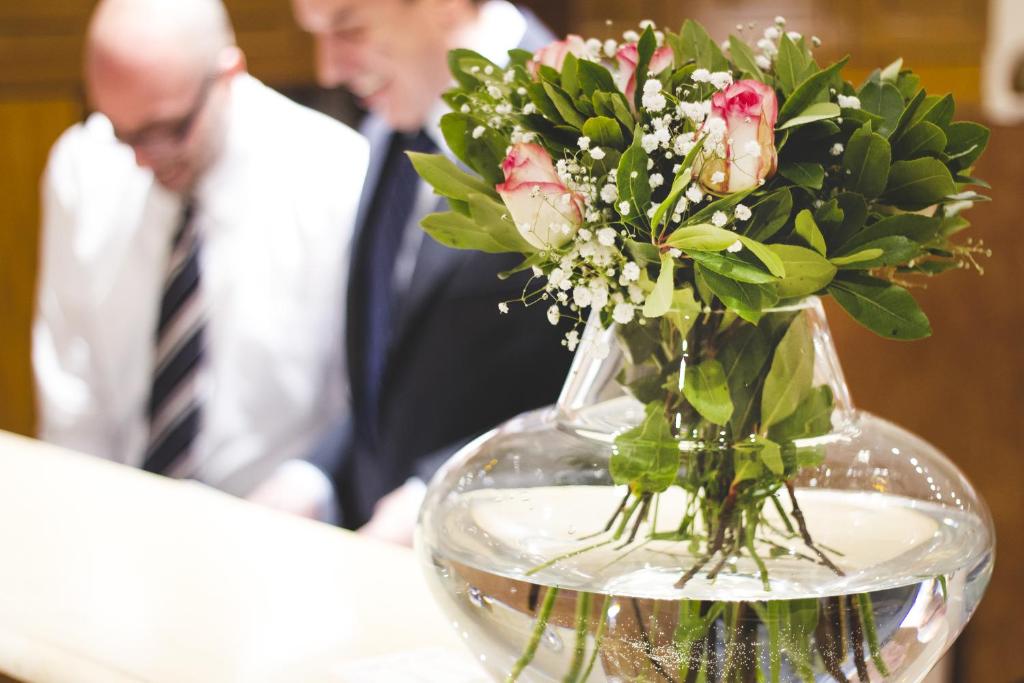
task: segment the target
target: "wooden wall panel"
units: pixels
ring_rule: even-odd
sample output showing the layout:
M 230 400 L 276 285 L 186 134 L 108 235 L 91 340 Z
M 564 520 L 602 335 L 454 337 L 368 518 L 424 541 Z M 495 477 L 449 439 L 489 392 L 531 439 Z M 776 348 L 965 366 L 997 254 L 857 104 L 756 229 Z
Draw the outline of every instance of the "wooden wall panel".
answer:
M 29 338 L 37 257 L 38 207 L 38 181 L 44 167 L 48 150 L 55 138 L 81 115 L 80 105 L 75 100 L 52 100 L 48 101 L 0 101 L 0 157 L 6 170 L 0 173 L 0 428 L 30 435 L 34 426 L 29 357 Z

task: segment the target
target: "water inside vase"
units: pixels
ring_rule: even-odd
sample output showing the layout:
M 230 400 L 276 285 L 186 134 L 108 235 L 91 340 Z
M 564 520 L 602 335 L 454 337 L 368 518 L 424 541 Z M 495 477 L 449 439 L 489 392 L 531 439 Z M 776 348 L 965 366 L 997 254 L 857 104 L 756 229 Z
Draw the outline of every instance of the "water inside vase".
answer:
M 432 555 L 431 582 L 485 665 L 501 677 L 508 675 L 536 633 L 542 603 L 553 590 L 552 605 L 528 669 L 519 681 L 745 680 L 740 673 L 761 671 L 757 680 L 784 681 L 856 680 L 859 662 L 872 680 L 915 681 L 923 677 L 972 614 L 992 568 L 988 535 L 983 521 L 973 514 L 905 497 L 872 492 L 803 488 L 795 491 L 815 540 L 846 572 L 840 577 L 808 555 L 799 538 L 785 529 L 780 518 L 766 509 L 769 532 L 757 541 L 759 553 L 771 558 L 770 590 L 766 590 L 749 556 L 732 557 L 712 581 L 704 571 L 681 589 L 674 586 L 683 569 L 699 559 L 699 550 L 681 542 L 650 540 L 650 533 L 624 548 L 593 527 L 599 511 L 614 509 L 623 490 L 610 486 L 541 486 L 516 489 L 480 489 L 459 494 L 438 522 L 445 541 L 443 554 Z M 683 499 L 669 491 L 659 497 L 654 533 L 682 516 Z

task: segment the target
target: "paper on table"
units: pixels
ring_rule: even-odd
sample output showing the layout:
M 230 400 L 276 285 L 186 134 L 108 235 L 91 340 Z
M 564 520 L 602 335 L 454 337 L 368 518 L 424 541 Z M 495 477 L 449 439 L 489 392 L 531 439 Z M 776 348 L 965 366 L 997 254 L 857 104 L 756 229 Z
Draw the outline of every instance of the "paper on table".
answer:
M 430 648 L 352 661 L 337 668 L 340 683 L 491 683 L 491 679 L 472 658 L 469 654 L 441 648 Z

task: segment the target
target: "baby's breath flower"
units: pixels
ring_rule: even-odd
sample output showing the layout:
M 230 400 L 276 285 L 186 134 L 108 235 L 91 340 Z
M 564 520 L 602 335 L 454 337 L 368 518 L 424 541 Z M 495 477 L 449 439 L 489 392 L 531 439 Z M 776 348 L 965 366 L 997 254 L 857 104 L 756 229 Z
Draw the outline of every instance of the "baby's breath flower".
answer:
M 840 156 L 844 150 L 844 146 L 840 143 L 837 142 L 830 148 L 829 153 L 833 156 Z
M 616 304 L 613 310 L 612 315 L 614 321 L 620 324 L 627 324 L 634 319 L 635 312 L 634 305 L 624 302 Z
M 551 305 L 547 310 L 547 318 L 550 324 L 557 325 L 560 319 L 560 312 L 557 305 Z
M 715 211 L 711 219 L 712 224 L 718 227 L 723 227 L 728 221 L 728 216 L 722 211 Z
M 857 109 L 861 109 L 861 103 L 858 97 L 854 96 L 847 96 L 840 93 L 837 97 L 838 104 L 842 108 Z
M 743 204 L 737 204 L 735 208 L 734 214 L 737 219 L 741 221 L 745 221 L 751 218 L 752 214 L 750 208 Z
M 629 281 L 635 281 L 639 279 L 640 271 L 639 266 L 634 262 L 630 261 L 623 267 L 622 276 Z
M 721 171 L 717 171 L 712 174 L 711 179 L 711 183 L 716 185 L 724 182 L 725 178 L 725 173 Z
M 611 58 L 615 56 L 618 49 L 618 45 L 616 41 L 612 39 L 607 39 L 604 43 L 603 47 L 604 55 L 607 57 Z
M 499 312 L 503 314 L 507 314 L 509 311 L 509 307 L 507 303 L 506 302 L 502 302 L 498 304 L 498 308 Z
M 591 305 L 592 299 L 592 294 L 589 288 L 582 286 L 576 286 L 573 290 L 573 301 L 579 308 L 585 308 Z
M 580 339 L 579 332 L 576 330 L 571 330 L 565 334 L 566 345 L 569 351 L 575 351 L 579 343 Z
M 736 241 L 727 247 L 726 250 L 731 253 L 736 253 L 742 250 L 743 246 L 742 242 L 740 240 L 736 240 Z
M 578 138 L 577 143 L 580 150 L 586 150 L 590 147 L 591 140 L 588 136 L 582 136 Z
M 604 159 L 606 155 L 605 151 L 600 147 L 595 147 L 590 150 L 590 154 L 593 159 L 598 160 Z
M 650 176 L 649 181 L 651 189 L 655 189 L 659 187 L 664 184 L 664 177 L 659 173 L 655 173 Z
M 596 235 L 599 243 L 604 246 L 611 246 L 615 245 L 616 231 L 612 228 L 605 227 L 597 230 Z
M 472 137 L 475 139 L 479 139 L 485 132 L 484 126 L 476 126 L 472 132 Z
M 609 204 L 613 204 L 617 199 L 618 195 L 616 184 L 608 183 L 601 188 L 600 195 L 601 200 Z
M 724 71 L 726 72 L 715 72 L 710 74 L 709 79 L 710 82 L 716 89 L 721 90 L 726 88 L 733 83 L 733 78 L 730 72 Z
M 755 62 L 759 68 L 766 70 L 770 69 L 772 64 L 770 59 L 764 55 L 755 55 Z
M 625 216 L 630 214 L 631 208 L 630 202 L 625 200 L 619 203 L 618 208 L 620 213 Z
M 687 199 L 694 203 L 699 203 L 703 200 L 704 196 L 702 191 L 698 186 L 694 184 L 689 186 L 685 193 Z

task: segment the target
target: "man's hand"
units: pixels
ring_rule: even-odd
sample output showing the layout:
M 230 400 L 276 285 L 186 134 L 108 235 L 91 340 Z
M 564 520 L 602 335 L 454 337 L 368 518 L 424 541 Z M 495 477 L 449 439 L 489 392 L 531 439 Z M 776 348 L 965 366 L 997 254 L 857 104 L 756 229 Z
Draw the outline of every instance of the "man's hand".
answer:
M 331 522 L 334 513 L 333 498 L 333 488 L 326 475 L 314 465 L 302 460 L 290 460 L 283 463 L 251 493 L 246 497 L 249 501 L 281 511 L 315 520 Z
M 426 492 L 426 485 L 418 479 L 411 479 L 402 486 L 383 497 L 376 504 L 373 515 L 369 521 L 357 531 L 361 534 L 400 545 L 411 547 L 419 510 Z

